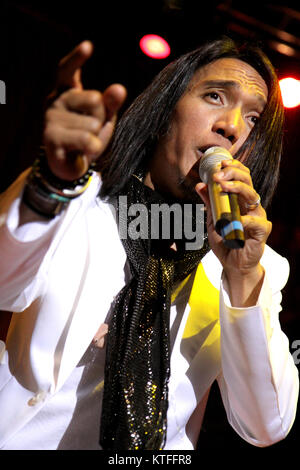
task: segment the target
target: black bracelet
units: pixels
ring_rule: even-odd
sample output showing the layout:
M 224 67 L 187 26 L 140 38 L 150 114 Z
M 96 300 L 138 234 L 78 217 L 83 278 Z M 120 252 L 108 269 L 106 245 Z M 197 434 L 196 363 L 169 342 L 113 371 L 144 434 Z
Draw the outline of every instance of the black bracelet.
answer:
M 44 217 L 51 219 L 62 212 L 69 204 L 69 200 L 65 200 L 65 201 L 49 197 L 49 193 L 44 190 L 38 183 L 32 180 L 28 181 L 24 189 L 23 197 L 23 201 L 26 206 L 36 213 Z
M 23 201 L 26 205 L 37 213 L 48 218 L 53 218 L 64 210 L 71 200 L 81 195 L 87 188 L 91 182 L 92 178 L 94 165 L 91 166 L 85 175 L 76 180 L 71 181 L 63 180 L 55 176 L 48 167 L 47 160 L 43 149 L 41 149 L 40 157 L 35 160 L 28 178 L 23 197 Z
M 51 171 L 48 165 L 47 160 L 45 153 L 44 148 L 40 148 L 40 156 L 35 161 L 32 168 L 32 172 L 35 178 L 39 178 L 43 184 L 50 192 L 58 195 L 68 199 L 72 199 L 81 195 L 87 188 L 91 181 L 93 172 L 93 168 L 95 167 L 95 163 L 91 164 L 87 172 L 79 178 L 75 180 L 70 181 L 61 179 L 54 175 Z

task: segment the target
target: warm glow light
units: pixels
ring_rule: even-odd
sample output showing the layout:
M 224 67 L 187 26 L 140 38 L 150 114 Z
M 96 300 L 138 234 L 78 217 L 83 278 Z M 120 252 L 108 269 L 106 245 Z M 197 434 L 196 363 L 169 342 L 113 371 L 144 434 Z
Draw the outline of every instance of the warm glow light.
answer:
M 281 91 L 282 98 L 284 106 L 288 108 L 292 108 L 300 105 L 300 81 L 290 77 L 279 80 L 279 83 Z
M 170 53 L 170 47 L 166 40 L 159 36 L 154 34 L 150 34 L 144 36 L 140 41 L 140 47 L 143 52 L 147 55 L 152 58 L 158 59 L 162 59 L 168 57 Z

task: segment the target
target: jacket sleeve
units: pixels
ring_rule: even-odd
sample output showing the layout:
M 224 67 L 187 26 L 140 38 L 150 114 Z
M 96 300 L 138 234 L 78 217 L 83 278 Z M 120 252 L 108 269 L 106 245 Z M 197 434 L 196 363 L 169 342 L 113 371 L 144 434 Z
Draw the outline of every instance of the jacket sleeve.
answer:
M 259 447 L 265 447 L 283 439 L 288 433 L 295 419 L 299 388 L 298 372 L 289 349 L 289 341 L 281 329 L 279 321 L 279 313 L 281 309 L 281 291 L 287 280 L 289 272 L 288 262 L 267 246 L 262 261 L 266 272 L 264 282 L 257 305 L 246 309 L 231 307 L 229 298 L 222 284 L 220 292 L 221 355 L 222 359 L 222 372 L 218 379 L 219 386 L 229 422 L 238 434 L 248 442 Z
M 19 207 L 28 170 L 27 169 L 0 197 L 0 309 L 8 311 L 18 312 L 22 311 L 31 304 L 34 299 L 38 297 L 45 287 L 47 258 L 54 239 L 63 216 L 58 216 L 54 219 L 47 221 L 43 220 L 18 227 L 19 217 Z

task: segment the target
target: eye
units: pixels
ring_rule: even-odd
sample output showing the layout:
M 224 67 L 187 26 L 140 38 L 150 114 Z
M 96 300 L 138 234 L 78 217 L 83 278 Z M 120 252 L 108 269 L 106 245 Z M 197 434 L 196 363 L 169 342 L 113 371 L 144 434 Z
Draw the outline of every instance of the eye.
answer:
M 253 126 L 257 124 L 260 118 L 258 117 L 260 116 L 250 116 L 250 118 L 249 118 L 251 123 Z
M 213 91 L 208 93 L 207 94 L 206 92 L 205 97 L 208 98 L 213 101 L 220 101 L 221 99 L 220 95 L 217 92 Z

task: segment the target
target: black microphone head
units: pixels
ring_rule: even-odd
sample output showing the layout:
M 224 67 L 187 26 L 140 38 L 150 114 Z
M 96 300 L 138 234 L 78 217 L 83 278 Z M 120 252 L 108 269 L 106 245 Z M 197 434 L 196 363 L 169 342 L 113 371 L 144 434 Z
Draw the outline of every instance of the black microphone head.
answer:
M 232 155 L 225 148 L 214 146 L 216 147 L 211 147 L 205 151 L 200 161 L 199 166 L 199 174 L 201 179 L 204 183 L 208 183 L 211 172 L 215 171 L 221 161 L 225 160 L 229 160 L 233 159 Z

